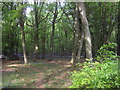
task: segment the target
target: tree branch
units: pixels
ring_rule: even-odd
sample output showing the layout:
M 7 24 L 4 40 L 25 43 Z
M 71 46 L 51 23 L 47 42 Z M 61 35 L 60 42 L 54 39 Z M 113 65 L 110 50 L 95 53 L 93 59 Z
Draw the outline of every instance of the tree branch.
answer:
M 34 27 L 34 25 L 31 25 L 27 23 L 27 22 L 26 20 L 26 25 L 32 27 Z
M 62 15 L 60 17 L 56 22 L 57 23 L 61 20 L 64 13 L 62 13 Z
M 71 21 L 67 13 L 66 14 L 64 7 L 63 9 L 60 3 L 60 7 L 63 11 L 63 12 L 66 16 L 69 21 L 70 22 L 71 22 Z M 69 24 L 73 25 L 71 26 L 73 27 L 75 26 L 71 23 Z M 73 29 L 74 29 L 75 28 L 73 28 Z
M 46 17 L 45 17 L 41 20 L 38 22 L 38 24 L 44 20 L 48 17 L 49 13 L 47 13 Z
M 3 3 L 9 10 L 9 6 L 4 2 Z

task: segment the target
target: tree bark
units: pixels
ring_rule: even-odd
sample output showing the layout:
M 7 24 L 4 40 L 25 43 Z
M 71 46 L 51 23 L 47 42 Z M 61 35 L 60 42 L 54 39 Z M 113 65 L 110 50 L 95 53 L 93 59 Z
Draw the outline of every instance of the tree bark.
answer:
M 79 8 L 81 21 L 82 25 L 82 29 L 84 30 L 85 34 L 85 41 L 86 55 L 86 60 L 89 60 L 87 59 L 92 60 L 92 51 L 91 47 L 92 49 L 91 38 L 89 28 L 88 21 L 86 15 L 86 11 L 85 6 L 83 2 L 78 2 L 78 6 Z M 92 61 L 91 60 L 91 62 L 92 62 Z
M 24 8 L 22 8 L 20 12 L 20 19 L 19 17 L 20 26 L 22 37 L 22 46 L 23 50 L 24 62 L 26 65 L 28 62 L 26 52 L 25 37 L 24 28 L 24 13 L 23 15 L 24 11 Z

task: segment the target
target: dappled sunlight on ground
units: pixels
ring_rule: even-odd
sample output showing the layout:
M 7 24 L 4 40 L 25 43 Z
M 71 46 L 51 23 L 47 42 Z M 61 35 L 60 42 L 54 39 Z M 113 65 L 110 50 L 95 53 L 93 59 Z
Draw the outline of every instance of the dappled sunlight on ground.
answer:
M 7 67 L 21 67 L 25 65 L 22 64 L 10 64 L 12 65 L 7 65 Z
M 11 68 L 7 69 L 3 69 L 2 72 L 7 72 L 10 71 L 8 72 L 12 71 L 16 71 L 18 69 L 14 68 Z
M 68 67 L 71 67 L 70 61 L 63 58 L 59 59 L 55 59 L 52 61 L 44 60 L 40 60 L 37 62 L 32 63 L 27 65 L 22 64 L 21 61 L 16 61 L 4 62 L 3 67 L 3 84 L 4 82 L 3 86 L 7 87 L 11 86 L 9 87 L 18 87 L 18 86 L 26 88 L 26 87 L 29 88 L 61 88 L 61 87 L 65 88 L 69 86 L 70 85 L 71 85 L 69 72 L 71 71 L 71 68 Z M 11 72 L 13 73 L 10 73 Z
M 63 67 L 71 67 L 73 65 L 66 65 Z
M 20 68 L 24 67 L 28 67 L 29 65 L 20 64 L 16 63 L 17 64 L 10 63 L 6 62 L 8 63 L 4 63 L 2 66 L 2 72 L 12 71 L 16 71 L 20 69 L 17 68 L 19 68 L 22 67 Z M 14 63 L 15 63 L 15 62 L 14 61 Z

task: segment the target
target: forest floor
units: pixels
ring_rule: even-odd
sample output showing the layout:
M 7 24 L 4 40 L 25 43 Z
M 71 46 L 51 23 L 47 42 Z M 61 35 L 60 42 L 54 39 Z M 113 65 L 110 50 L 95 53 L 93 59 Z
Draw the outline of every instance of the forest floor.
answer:
M 9 61 L 3 62 L 2 69 L 2 74 L 3 88 L 8 88 L 6 87 L 13 88 L 67 88 L 72 84 L 70 78 L 70 73 L 72 70 L 71 65 L 68 58 L 57 58 L 52 61 L 44 60 L 39 60 L 36 62 L 32 62 L 29 64 L 25 65 L 20 61 Z

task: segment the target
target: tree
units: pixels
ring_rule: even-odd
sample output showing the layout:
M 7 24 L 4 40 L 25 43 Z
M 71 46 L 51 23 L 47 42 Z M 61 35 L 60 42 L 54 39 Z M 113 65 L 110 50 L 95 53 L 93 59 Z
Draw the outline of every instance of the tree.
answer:
M 72 3 L 64 3 L 59 6 L 60 3 L 45 3 L 37 1 L 36 1 L 32 4 L 30 4 L 26 6 L 26 9 L 30 9 L 29 13 L 23 14 L 22 20 L 18 17 L 20 16 L 18 12 L 20 7 L 21 8 L 25 6 L 25 5 L 21 5 L 20 3 L 10 2 L 6 3 L 8 2 L 3 3 L 2 11 L 3 15 L 3 19 L 2 17 L 3 23 L 3 35 L 2 33 L 3 39 L 3 52 L 8 56 L 12 58 L 14 57 L 14 53 L 19 53 L 17 54 L 21 55 L 23 51 L 21 46 L 20 43 L 25 41 L 26 44 L 25 49 L 27 55 L 30 55 L 34 57 L 34 60 L 38 59 L 38 56 L 42 56 L 42 60 L 43 58 L 44 60 L 45 56 L 50 55 L 52 61 L 54 55 L 61 56 L 71 55 L 72 54 L 71 62 L 74 63 L 79 61 L 83 61 L 82 60 L 81 54 L 82 56 L 84 52 L 86 52 L 84 56 L 88 59 L 92 59 L 92 56 L 95 56 L 98 50 L 102 44 L 110 42 L 117 42 L 115 40 L 116 30 L 118 34 L 117 39 L 119 35 L 119 31 L 117 31 L 117 24 L 116 20 L 117 12 L 116 14 L 117 8 L 116 3 L 78 3 L 80 2 Z M 20 27 L 24 32 L 19 33 Z M 23 39 L 22 39 L 21 34 L 23 35 Z M 21 21 L 21 27 L 19 21 Z M 88 24 L 88 20 L 89 22 L 89 27 Z
M 50 42 L 50 50 L 51 48 L 50 52 L 51 50 L 50 55 L 50 60 L 53 60 L 54 50 L 54 38 L 55 26 L 56 19 L 58 14 L 57 10 L 57 6 L 58 6 L 56 1 L 55 11 L 54 9 L 53 15 L 52 26 L 52 32 Z
M 79 13 L 77 5 L 77 2 L 76 2 L 75 15 L 74 14 L 75 18 L 75 24 L 74 22 L 75 26 L 74 24 L 75 30 L 74 42 L 74 46 L 72 54 L 71 63 L 75 64 L 76 60 L 76 58 L 78 46 L 79 35 L 80 31 L 79 33 L 80 29 L 78 28 L 80 28 L 79 23 Z
M 39 21 L 38 23 L 39 19 L 39 15 L 38 12 L 39 14 L 37 6 L 38 2 L 36 1 L 34 1 L 34 5 L 35 19 L 35 25 L 34 30 L 35 28 L 34 35 L 34 59 L 35 61 L 38 57 L 38 54 L 39 44 L 38 40 L 39 42 L 39 34 L 38 30 L 39 26 Z
M 78 5 L 80 13 L 81 22 L 82 26 L 83 31 L 84 29 L 85 37 L 85 41 L 86 55 L 86 60 L 89 59 L 93 60 L 92 59 L 92 50 L 91 37 L 89 29 L 88 22 L 86 15 L 86 11 L 85 6 L 83 2 L 79 2 Z
M 43 28 L 41 36 L 42 46 L 42 51 L 41 49 L 42 55 L 42 59 L 46 58 L 45 57 L 46 48 L 45 50 L 46 38 L 46 28 Z
M 97 51 L 101 46 L 102 45 L 106 43 L 108 43 L 114 41 L 115 43 L 115 36 L 114 34 L 117 27 L 117 21 L 116 23 L 117 17 L 117 3 L 109 3 L 111 2 L 107 3 L 108 2 L 104 3 L 98 2 L 100 3 L 85 3 L 87 12 L 86 11 L 89 23 L 90 33 L 91 33 L 92 49 L 93 56 L 94 58 L 97 54 Z
M 3 33 L 2 35 L 3 37 L 3 41 L 2 45 L 3 47 L 2 51 L 3 49 L 3 54 L 7 56 L 9 56 L 7 57 L 11 60 L 16 60 L 18 59 L 17 55 L 14 54 L 17 54 L 17 50 L 18 44 L 19 43 L 18 40 L 19 40 L 18 37 L 18 20 L 17 22 L 16 17 L 14 17 L 16 14 L 15 15 L 13 14 L 17 7 L 17 3 L 12 3 L 14 2 L 7 3 L 5 2 L 1 4 L 3 5 L 2 9 L 2 13 L 3 15 L 2 20 L 6 23 L 3 23 L 3 31 L 2 29 Z M 10 30 L 12 31 L 9 31 Z
M 118 10 L 118 26 L 117 39 L 117 55 L 119 55 L 120 57 L 120 3 L 119 1 Z
M 83 43 L 83 40 L 85 40 L 85 44 L 86 54 L 86 60 L 92 60 L 92 50 L 91 37 L 90 33 L 87 19 L 86 15 L 86 11 L 85 8 L 84 3 L 78 2 L 76 2 L 76 8 L 75 12 L 76 10 L 75 15 L 75 37 L 74 42 L 75 40 L 74 45 L 74 47 L 72 55 L 71 62 L 72 63 L 74 64 L 75 62 L 80 60 Z M 81 30 L 80 28 L 81 26 Z M 81 36 L 80 34 L 81 32 Z
M 20 14 L 19 19 L 20 26 L 22 37 L 22 46 L 23 50 L 24 62 L 26 65 L 28 62 L 26 52 L 25 38 L 24 27 L 24 19 L 25 15 L 24 14 L 25 7 L 23 7 L 20 9 L 20 13 L 18 14 Z

